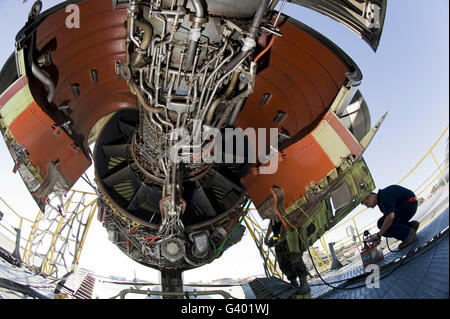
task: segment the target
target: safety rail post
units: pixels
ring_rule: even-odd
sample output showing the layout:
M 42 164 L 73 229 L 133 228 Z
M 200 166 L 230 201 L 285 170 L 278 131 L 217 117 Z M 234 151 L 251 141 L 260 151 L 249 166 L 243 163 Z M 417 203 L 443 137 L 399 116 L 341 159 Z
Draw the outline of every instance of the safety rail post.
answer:
M 360 243 L 361 247 L 363 247 L 363 245 L 360 234 L 358 230 L 358 228 L 355 220 L 355 216 L 351 218 L 355 227 L 355 229 L 358 239 Z
M 32 221 L 26 218 L 25 218 L 17 213 L 1 196 L 0 199 L 0 200 L 13 214 L 19 218 L 19 226 L 18 228 L 20 232 L 20 234 L 23 234 L 23 228 L 22 230 L 23 225 L 23 221 L 27 221 L 31 223 L 32 223 Z M 12 235 L 16 235 L 13 233 L 7 229 L 7 231 L 11 233 Z M 26 240 L 24 238 L 20 237 L 20 239 Z M 24 260 L 23 257 L 20 259 Z M 4 227 L 3 224 L 2 226 Z M 11 224 L 10 226 L 12 227 Z M 5 228 L 6 230 L 6 227 Z
M 23 219 L 21 216 L 19 219 L 19 228 L 21 232 L 22 230 L 23 223 Z
M 432 146 L 429 150 L 421 159 L 401 180 L 396 183 L 399 184 L 405 180 L 419 165 L 423 162 L 428 155 L 434 148 L 438 143 L 447 131 L 449 127 L 447 124 L 447 126 L 443 132 Z
M 92 220 L 98 208 L 98 204 L 96 203 L 93 208 L 88 219 L 88 221 L 83 233 L 76 255 L 72 264 L 71 271 L 75 271 L 77 266 L 78 265 L 82 250 L 83 247 L 87 236 L 88 231 L 89 231 Z M 86 209 L 89 205 L 88 205 L 82 210 Z M 97 201 L 97 199 L 94 200 Z
M 320 256 L 316 250 L 311 245 L 311 248 L 313 252 L 312 257 L 313 255 L 313 262 L 317 265 L 315 266 L 320 267 L 321 272 L 327 269 L 323 261 L 320 257 Z
M 320 239 L 320 241 L 324 250 L 325 251 L 327 255 L 328 263 L 328 264 L 331 269 L 331 260 L 329 251 L 326 245 L 326 240 L 325 242 L 324 234 Z
M 434 155 L 432 151 L 430 151 L 430 154 L 435 163 L 439 170 L 440 175 L 442 178 L 446 187 L 448 188 L 448 185 L 444 175 L 437 160 Z
M 42 217 L 43 213 L 40 209 L 35 220 L 35 221 L 33 224 L 28 237 L 27 243 L 26 243 L 22 259 L 25 263 L 30 264 L 31 253 L 32 247 L 33 246 L 31 240 L 32 237 L 35 232 L 38 228 L 38 224 L 41 217 Z M 28 250 L 28 254 L 27 256 L 27 252 Z

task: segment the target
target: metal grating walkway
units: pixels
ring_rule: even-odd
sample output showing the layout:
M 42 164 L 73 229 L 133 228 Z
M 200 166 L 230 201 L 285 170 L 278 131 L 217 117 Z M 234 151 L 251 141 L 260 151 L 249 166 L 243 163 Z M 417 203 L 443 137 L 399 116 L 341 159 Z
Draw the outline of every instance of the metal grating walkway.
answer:
M 364 280 L 349 285 L 346 279 L 366 274 L 360 262 L 354 265 L 350 264 L 343 267 L 322 277 L 326 282 L 331 283 L 333 287 L 343 288 L 360 287 L 355 289 L 346 290 L 334 289 L 324 284 L 319 278 L 309 282 L 311 286 L 311 297 L 321 299 L 440 299 L 449 298 L 449 251 L 448 228 L 449 223 L 448 190 L 442 201 L 436 207 L 425 214 L 421 214 L 420 222 L 431 216 L 432 220 L 418 231 L 416 242 L 400 251 L 396 251 L 396 245 L 390 248 L 395 252 L 389 252 L 382 261 L 377 264 L 380 268 L 380 283 L 379 288 L 366 288 Z M 424 246 L 428 241 L 444 230 L 447 229 L 442 238 L 430 244 L 416 254 L 401 261 L 400 259 L 409 253 L 413 253 L 416 248 Z

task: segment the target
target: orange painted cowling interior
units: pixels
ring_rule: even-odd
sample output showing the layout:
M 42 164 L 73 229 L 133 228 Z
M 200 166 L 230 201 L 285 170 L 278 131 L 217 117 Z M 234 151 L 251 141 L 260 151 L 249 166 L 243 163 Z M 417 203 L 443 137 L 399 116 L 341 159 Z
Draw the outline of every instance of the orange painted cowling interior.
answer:
M 281 131 L 287 132 L 291 137 L 299 139 L 312 130 L 311 124 L 319 122 L 332 103 L 346 79 L 346 74 L 353 71 L 343 60 L 327 46 L 306 31 L 300 28 L 301 24 L 292 19 L 288 19 L 279 27 L 283 36 L 276 38 L 271 49 L 258 62 L 258 73 L 255 85 L 254 93 L 250 95 L 237 120 L 236 125 L 245 129 L 249 127 L 276 127 Z M 285 118 L 277 127 L 273 122 L 279 112 L 283 112 L 287 114 Z M 264 94 L 271 94 L 270 100 L 264 105 L 260 105 Z
M 344 59 L 322 42 L 308 32 L 308 28 L 295 21 L 289 19 L 279 27 L 283 37 L 276 38 L 271 49 L 265 55 L 259 69 L 254 92 L 249 98 L 238 118 L 236 124 L 244 129 L 251 127 L 277 127 L 279 132 L 287 133 L 291 138 L 291 142 L 282 147 L 283 156 L 279 156 L 278 169 L 274 174 L 261 175 L 254 173 L 258 170 L 252 170 L 241 180 L 246 188 L 256 207 L 272 196 L 271 192 L 273 187 L 281 189 L 284 195 L 283 208 L 287 208 L 305 195 L 307 187 L 325 177 L 335 166 L 319 144 L 310 133 L 323 119 L 343 84 L 345 83 L 347 74 L 354 71 Z M 283 121 L 279 123 L 273 122 L 279 112 L 286 114 Z M 265 104 L 261 103 L 263 96 L 269 94 L 271 99 Z
M 97 0 L 95 1 L 83 1 L 78 4 L 81 13 L 80 18 L 80 28 L 67 28 L 65 22 L 68 15 L 65 10 L 61 10 L 51 15 L 40 24 L 36 36 L 36 46 L 38 51 L 43 52 L 48 48 L 52 48 L 52 61 L 57 71 L 50 69 L 43 69 L 49 72 L 56 83 L 55 106 L 68 103 L 74 131 L 84 137 L 84 143 L 87 143 L 87 138 L 92 128 L 98 120 L 107 114 L 122 108 L 136 108 L 135 97 L 130 93 L 125 81 L 117 76 L 115 70 L 116 61 L 126 62 L 125 45 L 126 30 L 124 24 L 127 19 L 126 8 L 113 10 L 111 0 Z M 75 97 L 69 87 L 73 84 L 79 89 L 79 96 Z M 96 73 L 97 83 L 92 80 L 91 71 Z
M 305 195 L 306 191 L 305 187 L 310 185 L 312 181 L 317 182 L 328 174 L 335 167 L 320 145 L 311 134 L 309 134 L 298 142 L 286 148 L 283 152 L 284 154 L 279 156 L 278 167 L 274 174 L 255 174 L 251 173 L 242 179 L 243 183 L 254 203 L 256 207 L 262 204 L 271 194 L 271 190 L 273 186 L 280 188 L 284 194 L 284 199 L 283 208 L 285 209 L 292 205 L 297 200 L 301 198 Z
M 41 177 L 45 179 L 49 162 L 60 162 L 60 171 L 71 185 L 75 183 L 79 177 L 90 165 L 90 161 L 79 148 L 74 145 L 70 137 L 49 118 L 34 101 L 10 124 L 9 129 L 17 142 L 26 149 L 30 156 L 29 158 L 32 165 L 39 168 Z

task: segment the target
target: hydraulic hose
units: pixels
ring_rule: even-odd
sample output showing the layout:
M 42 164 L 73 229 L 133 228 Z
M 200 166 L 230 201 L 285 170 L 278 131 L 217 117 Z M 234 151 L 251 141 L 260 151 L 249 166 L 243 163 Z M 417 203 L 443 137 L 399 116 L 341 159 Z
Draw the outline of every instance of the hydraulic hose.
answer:
M 34 298 L 41 299 L 51 299 L 26 285 L 21 284 L 11 280 L 4 278 L 0 278 L 0 287 L 8 290 L 12 290 Z
M 198 41 L 201 35 L 201 27 L 202 21 L 205 17 L 205 10 L 201 1 L 202 0 L 191 0 L 193 6 L 195 11 L 195 18 L 189 33 L 189 44 L 186 59 L 184 65 L 184 69 L 185 71 L 189 70 L 192 66 L 194 61 L 198 45 Z
M 260 0 L 260 3 L 257 9 L 251 26 L 249 30 L 249 34 L 248 35 L 254 39 L 257 35 L 262 18 L 263 18 L 268 5 L 268 1 L 266 0 Z
M 260 0 L 260 3 L 256 11 L 251 25 L 247 36 L 244 40 L 244 44 L 241 50 L 228 64 L 224 65 L 222 69 L 227 72 L 235 67 L 248 55 L 249 51 L 253 53 L 253 49 L 256 45 L 255 39 L 258 33 L 259 28 L 263 17 L 266 11 L 268 2 L 267 0 Z

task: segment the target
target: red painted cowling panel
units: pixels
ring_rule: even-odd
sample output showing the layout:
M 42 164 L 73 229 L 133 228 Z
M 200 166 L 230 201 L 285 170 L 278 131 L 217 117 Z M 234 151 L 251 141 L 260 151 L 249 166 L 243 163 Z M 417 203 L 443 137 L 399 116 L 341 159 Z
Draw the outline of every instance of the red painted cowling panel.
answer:
M 115 70 L 116 61 L 126 62 L 125 41 L 126 31 L 124 24 L 127 18 L 125 8 L 113 10 L 111 0 L 97 0 L 95 1 L 83 1 L 78 4 L 80 11 L 80 28 L 66 28 L 66 19 L 69 14 L 61 10 L 49 16 L 38 28 L 36 41 L 37 49 L 42 52 L 47 48 L 52 48 L 52 61 L 57 70 L 57 74 L 53 74 L 56 84 L 55 105 L 69 103 L 74 132 L 83 136 L 85 144 L 91 130 L 95 123 L 105 115 L 122 108 L 136 108 L 135 98 L 129 91 L 125 81 L 117 76 Z M 70 88 L 71 83 L 78 87 L 79 97 L 74 97 Z M 98 82 L 94 82 L 91 76 L 91 70 L 95 70 Z
M 277 186 L 283 193 L 283 209 L 287 208 L 297 200 L 305 196 L 306 188 L 324 178 L 335 166 L 321 146 L 310 134 L 324 118 L 342 86 L 347 82 L 347 74 L 355 71 L 356 66 L 350 65 L 348 57 L 340 51 L 334 50 L 334 46 L 325 39 L 312 35 L 310 29 L 289 18 L 279 27 L 283 37 L 276 38 L 272 47 L 260 61 L 254 92 L 248 99 L 235 124 L 243 128 L 265 128 L 276 127 L 278 131 L 291 136 L 291 142 L 279 154 L 278 170 L 273 174 L 259 175 L 255 169 L 241 180 L 257 208 L 272 196 L 272 188 Z M 276 125 L 274 120 L 279 112 L 286 113 L 285 119 Z M 270 94 L 270 100 L 263 106 L 261 102 L 265 94 Z M 288 157 L 283 158 L 282 153 Z

